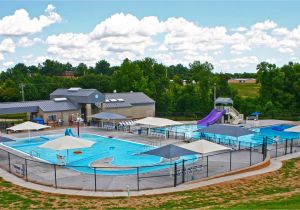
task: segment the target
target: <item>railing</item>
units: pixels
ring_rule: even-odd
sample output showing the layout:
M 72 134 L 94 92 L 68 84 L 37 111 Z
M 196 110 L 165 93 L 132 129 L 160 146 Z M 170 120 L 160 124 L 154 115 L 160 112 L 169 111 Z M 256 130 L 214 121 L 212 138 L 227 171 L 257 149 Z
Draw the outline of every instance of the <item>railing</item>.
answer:
M 155 165 L 132 167 L 98 167 L 80 166 L 75 162 L 70 162 L 67 166 L 63 166 L 56 164 L 52 164 L 21 156 L 4 149 L 0 149 L 0 167 L 17 176 L 27 181 L 58 188 L 77 189 L 99 191 L 115 191 L 152 189 L 176 186 L 185 182 L 204 178 L 236 170 L 245 168 L 263 161 L 265 157 L 262 153 L 262 145 L 254 146 L 242 148 L 217 154 L 198 157 L 199 156 L 192 156 L 170 162 L 164 162 Z

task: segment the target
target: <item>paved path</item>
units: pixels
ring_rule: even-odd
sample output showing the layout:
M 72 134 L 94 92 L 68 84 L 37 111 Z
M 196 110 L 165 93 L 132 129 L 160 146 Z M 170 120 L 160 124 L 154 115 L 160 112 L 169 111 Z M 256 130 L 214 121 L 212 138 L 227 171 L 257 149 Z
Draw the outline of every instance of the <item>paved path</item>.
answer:
M 222 177 L 204 181 L 200 181 L 195 183 L 186 183 L 175 187 L 159 189 L 147 190 L 130 192 L 130 195 L 133 196 L 150 195 L 166 193 L 182 191 L 188 190 L 211 185 L 248 177 L 275 171 L 281 168 L 283 160 L 286 160 L 298 157 L 300 157 L 300 152 L 299 152 L 277 158 L 271 159 L 271 164 L 267 167 L 258 170 Z M 61 189 L 57 189 L 28 182 L 13 175 L 4 170 L 0 169 L 0 176 L 4 179 L 17 185 L 27 188 L 50 193 L 63 194 L 85 196 L 112 197 L 115 196 L 128 196 L 128 192 L 98 192 L 78 190 Z

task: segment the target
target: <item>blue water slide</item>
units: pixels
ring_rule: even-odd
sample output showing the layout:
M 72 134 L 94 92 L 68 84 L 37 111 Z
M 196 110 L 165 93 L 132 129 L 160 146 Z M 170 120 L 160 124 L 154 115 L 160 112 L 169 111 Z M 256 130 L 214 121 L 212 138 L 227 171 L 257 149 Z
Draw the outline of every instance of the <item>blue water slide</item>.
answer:
M 65 136 L 69 136 L 78 137 L 73 133 L 71 128 L 67 128 L 65 131 Z

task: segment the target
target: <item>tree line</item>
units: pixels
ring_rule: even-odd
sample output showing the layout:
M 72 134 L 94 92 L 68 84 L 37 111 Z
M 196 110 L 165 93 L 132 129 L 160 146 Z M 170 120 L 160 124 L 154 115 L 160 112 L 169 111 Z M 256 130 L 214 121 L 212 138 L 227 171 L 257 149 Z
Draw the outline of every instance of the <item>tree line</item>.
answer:
M 235 106 L 240 112 L 247 115 L 255 111 L 261 111 L 266 117 L 275 117 L 283 114 L 288 118 L 293 117 L 299 114 L 300 100 L 300 65 L 296 63 L 290 63 L 281 67 L 264 62 L 257 65 L 257 73 L 244 73 L 240 74 L 218 73 L 213 72 L 214 67 L 211 63 L 195 61 L 187 67 L 180 64 L 168 66 L 162 64 L 151 58 L 146 58 L 142 60 L 131 61 L 126 59 L 118 66 L 111 66 L 106 60 L 101 60 L 93 66 L 88 66 L 84 63 L 74 66 L 69 63 L 63 63 L 53 60 L 48 60 L 38 65 L 27 66 L 21 62 L 13 67 L 8 69 L 0 74 L 0 102 L 21 101 L 20 84 L 25 84 L 24 92 L 26 101 L 49 99 L 49 94 L 58 88 L 80 87 L 85 88 L 94 88 L 104 93 L 116 91 L 118 92 L 139 91 L 143 92 L 156 101 L 156 111 L 158 116 L 195 118 L 200 118 L 206 115 L 213 107 L 213 86 L 216 85 L 217 93 L 217 97 L 230 97 L 234 100 Z M 253 98 L 241 98 L 236 91 L 229 86 L 227 80 L 236 77 L 256 78 L 261 85 L 259 97 Z M 63 77 L 68 72 L 72 72 L 75 77 L 71 78 Z

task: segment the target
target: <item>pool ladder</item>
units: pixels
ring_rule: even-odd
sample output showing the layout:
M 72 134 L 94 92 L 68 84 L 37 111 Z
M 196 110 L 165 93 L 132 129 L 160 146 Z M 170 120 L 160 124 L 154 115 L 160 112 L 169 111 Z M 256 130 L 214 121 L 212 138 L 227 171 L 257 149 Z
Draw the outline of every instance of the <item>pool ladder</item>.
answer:
M 33 157 L 40 157 L 40 153 L 36 152 L 38 151 L 33 150 L 30 152 L 30 156 Z

